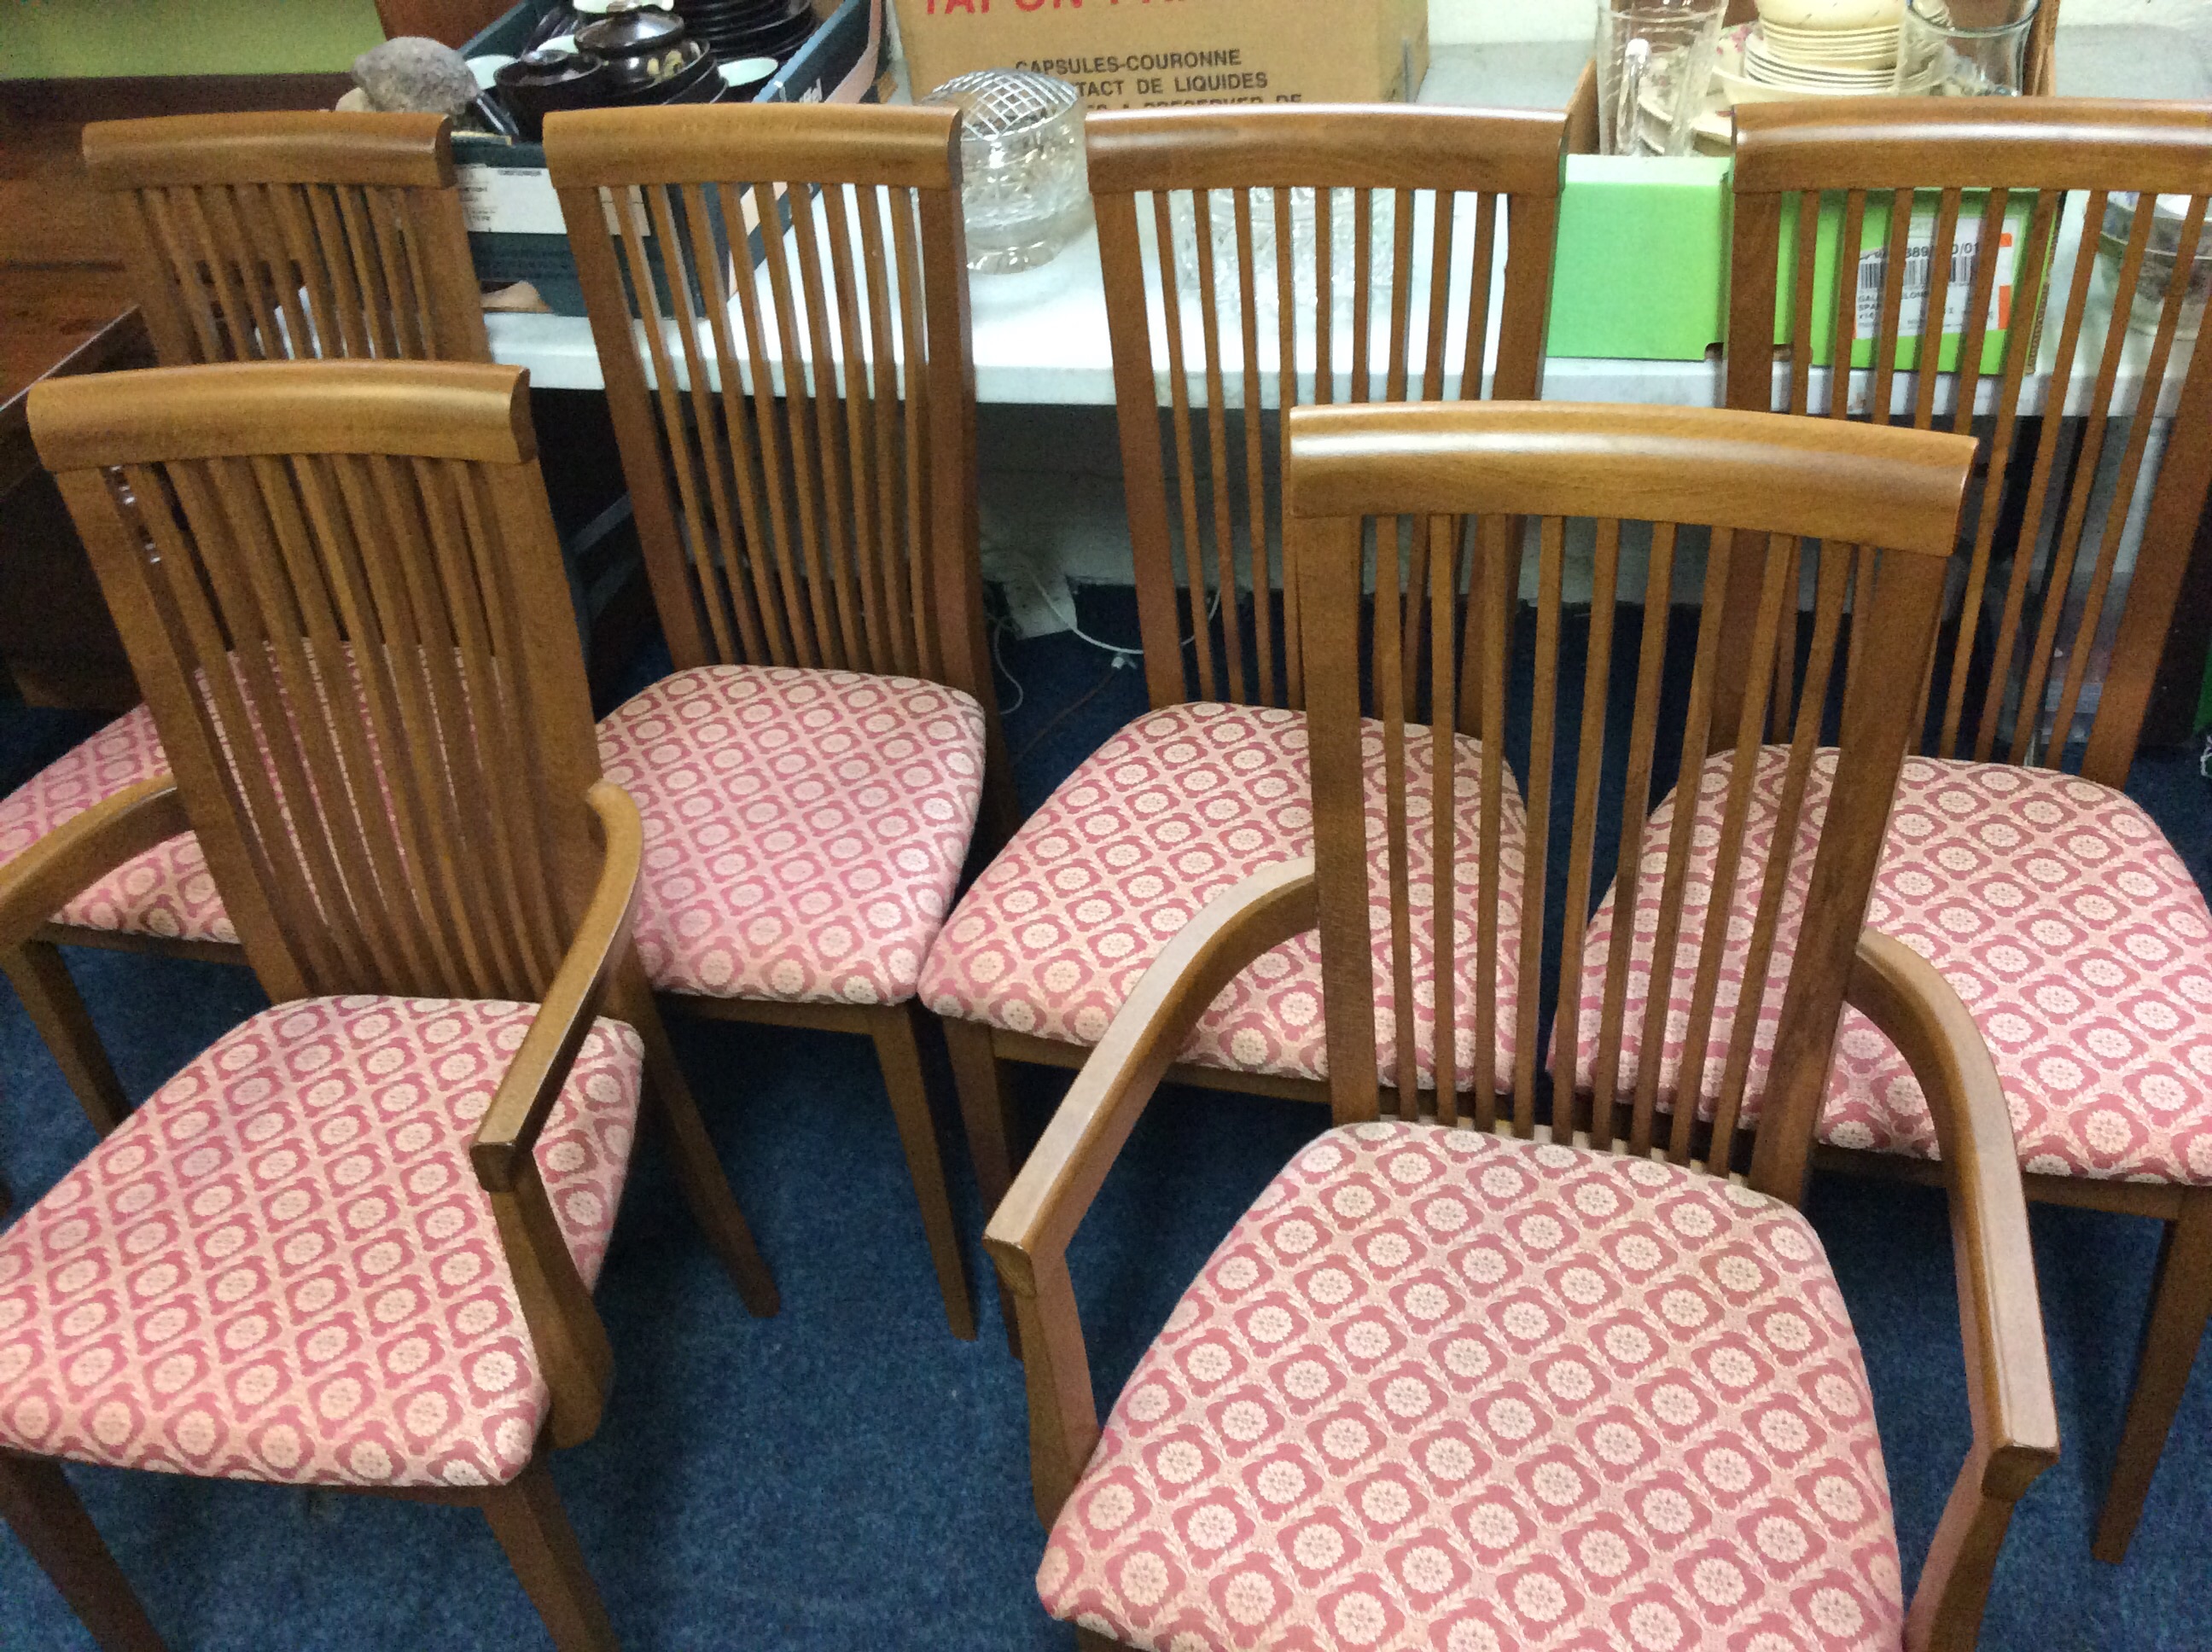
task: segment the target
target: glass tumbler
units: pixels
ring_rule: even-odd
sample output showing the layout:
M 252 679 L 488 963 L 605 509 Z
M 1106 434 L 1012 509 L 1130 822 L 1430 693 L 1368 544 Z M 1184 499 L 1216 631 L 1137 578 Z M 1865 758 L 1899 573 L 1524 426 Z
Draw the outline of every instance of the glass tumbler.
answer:
M 1611 155 L 1686 155 L 1692 151 L 1692 124 L 1701 111 L 1711 78 L 1727 0 L 1599 0 L 1595 58 L 1598 68 L 1601 151 Z
M 2038 11 L 2039 0 L 1909 0 L 1900 22 L 1896 88 L 1897 95 L 2019 95 L 2024 89 L 2026 46 Z

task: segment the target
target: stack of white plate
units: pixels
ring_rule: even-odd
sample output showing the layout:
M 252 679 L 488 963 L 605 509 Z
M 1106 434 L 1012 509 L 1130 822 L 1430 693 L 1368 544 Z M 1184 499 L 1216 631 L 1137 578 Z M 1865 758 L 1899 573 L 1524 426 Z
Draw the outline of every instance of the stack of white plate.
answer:
M 1728 31 L 1723 37 L 1715 73 L 1717 83 L 1731 103 L 1804 98 L 1888 95 L 1895 91 L 1902 0 L 1759 0 L 1759 21 Z

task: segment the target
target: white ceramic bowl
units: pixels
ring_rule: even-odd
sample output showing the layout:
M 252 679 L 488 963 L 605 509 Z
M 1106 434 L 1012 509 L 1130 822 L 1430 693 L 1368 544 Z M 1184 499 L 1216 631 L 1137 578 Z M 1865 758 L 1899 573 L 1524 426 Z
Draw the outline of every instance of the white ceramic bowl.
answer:
M 1899 23 L 1904 12 L 1904 0 L 1756 0 L 1760 17 L 1788 27 L 1812 30 L 1853 30 Z

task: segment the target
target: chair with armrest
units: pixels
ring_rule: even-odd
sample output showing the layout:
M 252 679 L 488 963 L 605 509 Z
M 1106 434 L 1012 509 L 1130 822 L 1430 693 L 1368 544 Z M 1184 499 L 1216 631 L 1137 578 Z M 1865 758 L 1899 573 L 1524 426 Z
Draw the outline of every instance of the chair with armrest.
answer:
M 89 183 L 106 194 L 156 356 L 164 366 L 300 358 L 490 360 L 452 159 L 449 120 L 431 115 L 258 112 L 107 121 L 86 127 L 83 157 Z M 155 847 L 74 896 L 39 932 L 0 956 L 5 971 L 93 1123 L 104 1134 L 127 1114 L 128 1102 L 54 944 L 143 950 L 242 964 L 237 934 L 196 840 L 187 833 Z M 149 710 L 143 704 L 66 753 L 0 802 L 0 857 L 12 857 L 94 803 L 169 769 Z
M 2011 1131 L 1987 1053 L 1940 976 L 1862 921 L 1912 705 L 1875 683 L 1917 680 L 1931 642 L 1972 446 L 1960 438 L 1722 411 L 1497 404 L 1297 410 L 1285 483 L 1306 652 L 1315 820 L 1313 858 L 1269 867 L 1212 903 L 1162 950 L 1079 1076 L 986 1235 L 1022 1321 L 1037 1510 L 1051 1528 L 1039 1588 L 1085 1646 L 1376 1648 L 1522 1646 L 1972 1647 L 2014 1501 L 2057 1453 L 2057 1434 Z M 1319 930 L 1334 1127 L 1284 1170 L 1208 1260 L 1100 1428 L 1066 1260 L 1068 1242 L 1144 1107 L 1213 995 L 1266 949 Z M 1850 1317 L 1815 1234 L 1797 1212 L 1832 1039 L 1847 1000 L 1905 1047 L 1943 1131 L 1973 1442 L 1908 1609 L 1867 1377 Z M 1577 1096 L 1577 1003 L 1588 969 L 1601 971 L 1601 1044 L 1620 1039 L 1627 959 L 1734 921 L 1793 941 L 1769 1087 L 1759 1105 L 1662 1113 L 1656 1086 Z M 1759 569 L 1758 644 L 1779 624 L 1801 543 L 1882 548 L 1867 598 L 1869 671 L 1852 683 L 1826 811 L 1803 809 L 1819 727 L 1796 725 L 1773 835 L 1749 829 L 1766 708 L 1757 689 L 1723 722 L 1711 691 L 1730 639 L 1723 603 L 1707 602 L 1690 636 L 1665 619 L 1672 598 L 1726 587 L 1740 556 Z M 1433 979 L 1418 977 L 1409 935 L 1419 913 L 1446 908 L 1452 867 L 1479 882 L 1486 915 L 1518 885 L 1524 959 L 1557 940 L 1559 1026 L 1547 1041 L 1527 1008 L 1504 1084 L 1486 1048 L 1428 1096 L 1377 1084 L 1379 1037 L 1424 987 L 1445 999 L 1462 949 L 1486 982 L 1504 937 L 1487 916 L 1439 936 Z M 1711 831 L 1626 835 L 1620 874 L 1655 892 L 1656 920 L 1583 963 L 1602 817 L 1634 819 L 1674 753 L 1727 805 Z M 1460 817 L 1450 764 L 1413 787 L 1411 747 L 1449 740 L 1468 676 L 1481 679 L 1471 725 L 1486 775 L 1472 858 L 1415 846 Z M 1566 549 L 1590 518 L 1594 598 L 1587 644 L 1563 614 Z M 1506 750 L 1528 753 L 1526 857 L 1501 854 Z M 1833 671 L 1844 581 L 1824 579 L 1811 673 Z M 1783 878 L 1799 836 L 1818 841 L 1809 889 Z M 1453 600 L 1459 562 L 1474 563 L 1472 619 Z M 1691 1019 L 1709 1017 L 1720 982 L 1707 972 Z M 1516 630 L 1533 640 L 1528 676 L 1510 670 Z M 1640 586 L 1648 623 L 1614 602 Z
M 1540 112 L 1289 106 L 1148 111 L 1092 116 L 1086 136 L 1105 278 L 1143 653 L 1151 709 L 1077 768 L 969 889 L 929 957 L 921 994 L 945 1023 L 983 1194 L 995 1203 L 1018 1156 L 1001 1062 L 1079 1066 L 1169 936 L 1212 898 L 1249 873 L 1309 849 L 1304 712 L 1314 675 L 1299 641 L 1298 580 L 1280 500 L 1283 410 L 1306 403 L 1533 398 L 1539 390 L 1561 173 L 1565 117 Z M 1264 960 L 1202 1017 L 1177 1067 L 1183 1082 L 1323 1101 L 1318 953 L 1304 937 Z M 1421 1007 L 1406 1074 L 1432 1089 L 1439 1026 Z M 1464 991 L 1454 1039 L 1485 1042 Z M 1510 1023 L 1516 972 L 1510 952 L 1497 986 Z M 1505 801 L 1501 830 L 1518 845 L 1518 797 Z M 1460 774 L 1464 807 L 1485 782 L 1470 768 Z
M 2212 108 L 2038 98 L 1747 106 L 1737 110 L 1729 404 L 1952 430 L 1975 437 L 1984 454 L 1874 893 L 1869 921 L 1911 942 L 1959 992 L 1989 1042 L 2014 1116 L 2029 1198 L 2159 1218 L 2166 1233 L 2116 1465 L 2093 1543 L 2099 1558 L 2124 1558 L 2212 1309 L 2212 912 L 2186 865 L 2148 812 L 2123 793 L 2212 480 L 2212 353 L 2188 337 L 2186 279 L 2164 280 L 2154 265 L 2190 269 L 2212 194 Z M 1847 1014 L 1819 1134 L 1820 1163 L 1861 1172 L 1936 1180 L 1942 1139 L 1900 1048 L 1857 1014 Z M 1808 620 L 1775 633 L 1771 732 L 1796 701 Z M 1916 371 L 1929 336 L 1949 330 L 1939 372 Z M 1668 995 L 1686 1000 L 1698 962 L 1680 956 Z M 2115 207 L 2123 191 L 2160 199 L 2159 217 Z M 1633 1082 L 1642 1046 L 1626 1040 L 1620 1082 Z M 1847 653 L 1860 670 L 1868 628 L 1852 626 Z M 1739 589 L 1731 611 L 1747 620 L 1756 596 Z
M 274 1003 L 185 1066 L 0 1236 L 0 1510 L 105 1648 L 161 1644 L 58 1466 L 66 1461 L 362 1491 L 482 1508 L 559 1646 L 612 1647 L 614 1637 L 546 1471 L 546 1454 L 594 1433 L 612 1376 L 612 1351 L 590 1298 L 617 1212 L 641 1110 L 665 1130 L 681 1187 L 750 1308 L 772 1313 L 776 1298 L 675 1062 L 632 944 L 644 841 L 635 804 L 601 776 L 578 644 L 517 370 L 483 365 L 370 362 L 211 366 L 55 381 L 32 397 L 32 432 L 87 544 L 174 769 L 88 807 L 0 868 L 0 944 L 19 944 L 71 896 L 190 825 L 204 847 L 253 969 Z

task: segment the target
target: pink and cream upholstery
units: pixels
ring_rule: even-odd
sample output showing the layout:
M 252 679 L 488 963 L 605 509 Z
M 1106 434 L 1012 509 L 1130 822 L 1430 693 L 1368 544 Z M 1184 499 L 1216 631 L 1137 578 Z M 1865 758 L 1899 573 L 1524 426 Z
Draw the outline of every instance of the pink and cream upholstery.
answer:
M 1258 871 L 1312 853 L 1312 817 L 1305 719 L 1294 711 L 1199 702 L 1167 707 L 1131 724 L 1082 764 L 1024 826 L 961 902 L 930 956 L 921 987 L 923 1001 L 938 1013 L 1084 1047 L 1097 1043 L 1160 949 L 1207 903 Z M 1327 1076 L 1318 938 L 1310 932 L 1273 950 L 1237 977 L 1200 1019 L 1181 1059 L 1215 1067 L 1313 1080 Z M 1480 746 L 1463 737 L 1456 740 L 1455 832 L 1469 851 L 1454 886 L 1455 1060 L 1462 1085 L 1474 1082 L 1479 895 L 1472 857 L 1480 821 Z M 1495 1080 L 1502 1089 L 1511 1075 L 1525 817 L 1518 793 L 1509 791 L 1501 804 L 1502 861 Z M 1435 979 L 1430 731 L 1409 726 L 1405 750 L 1414 916 L 1413 979 Z M 1398 1037 L 1389 950 L 1389 890 L 1377 888 L 1377 1034 L 1382 1075 L 1395 1083 Z M 1381 845 L 1387 826 L 1382 730 L 1376 723 L 1367 735 L 1369 840 Z M 1425 987 L 1415 1007 L 1418 1071 L 1424 1086 L 1435 1083 L 1435 1002 Z
M 712 997 L 884 1005 L 910 999 L 952 898 L 980 805 L 985 734 L 981 709 L 969 695 L 930 682 L 837 671 L 726 665 L 684 671 L 655 683 L 600 724 L 605 774 L 629 792 L 642 814 L 647 838 L 636 942 L 656 988 Z
M 1820 1244 L 1798 1212 L 1750 1190 L 1660 1163 L 1395 1122 L 1342 1128 L 1319 1138 L 1266 1190 L 1213 1255 L 1129 1381 L 1051 1537 L 1038 1582 L 1048 1609 L 1133 1647 L 1182 1652 L 1590 1652 L 1604 1649 L 1848 1652 L 1901 1646 L 1903 1606 L 1890 1497 L 1860 1349 Z
M 2022 1166 L 2031 1173 L 2212 1184 L 2212 911 L 2179 857 L 2140 806 L 2114 789 L 2051 770 L 1914 757 L 1905 767 L 1867 920 L 1926 956 L 1964 999 L 1991 1050 L 2007 1095 Z M 1820 1132 L 1837 1145 L 1935 1158 L 1938 1151 L 1929 1109 L 1900 1054 L 1860 1015 L 1846 1009 Z M 1678 951 L 1659 1078 L 1662 1096 L 1674 1094 L 1697 958 L 1688 943 Z M 1764 999 L 1746 1105 L 1753 1108 L 1761 1090 L 1796 927 L 1783 926 Z M 1747 908 L 1751 879 L 1762 874 L 1785 752 L 1762 752 L 1753 806 L 1758 861 L 1740 871 L 1739 890 Z M 1832 756 L 1817 758 L 1790 874 L 1793 920 L 1809 881 L 1813 838 L 1833 771 Z M 1642 1061 L 1640 1012 L 1650 981 L 1649 946 L 1640 923 L 1620 1066 L 1626 1084 Z M 1733 1012 L 1716 1015 L 1700 1108 L 1711 1109 Z M 1747 925 L 1736 923 L 1723 969 L 1724 1007 L 1741 995 Z M 1692 871 L 1684 934 L 1693 938 L 1710 900 L 1710 859 L 1703 880 Z M 1579 1082 L 1587 1088 L 1598 1011 L 1594 995 L 1584 1001 Z M 1725 772 L 1708 765 L 1699 809 L 1717 819 L 1724 800 Z M 1601 957 L 1612 931 L 1615 896 L 1609 892 L 1590 932 L 1589 957 Z M 1654 815 L 1645 841 L 1658 846 L 1676 805 L 1671 795 Z M 1656 901 L 1656 878 L 1640 894 L 1641 907 Z
M 971 696 L 932 683 L 835 671 L 721 665 L 681 672 L 654 684 L 605 720 L 599 732 L 604 770 L 638 802 L 647 835 L 636 942 L 656 987 L 702 996 L 891 1005 L 914 997 L 922 965 L 951 903 L 979 807 L 983 764 L 984 718 Z M 234 942 L 196 840 L 185 834 L 126 865 L 63 910 L 62 922 L 126 933 Z M 14 854 L 100 799 L 167 769 L 150 715 L 143 706 L 64 756 L 0 804 L 0 859 Z
M 57 914 L 58 921 L 74 927 L 143 937 L 235 944 L 237 934 L 223 909 L 196 837 L 184 833 L 128 862 L 87 890 Z M 0 802 L 0 863 L 14 858 L 48 833 L 106 799 L 169 769 L 149 712 L 143 704 L 64 755 Z
M 503 1485 L 527 1466 L 549 1402 L 490 1210 L 467 1158 L 471 1138 L 537 1011 L 523 1004 L 357 997 L 294 1001 L 260 1013 L 216 1042 L 161 1088 L 0 1237 L 0 1446 L 90 1462 L 284 1483 L 369 1485 Z M 625 1179 L 639 1098 L 641 1043 L 629 1026 L 602 1019 L 588 1036 L 535 1151 L 554 1213 L 586 1285 L 596 1280 Z

